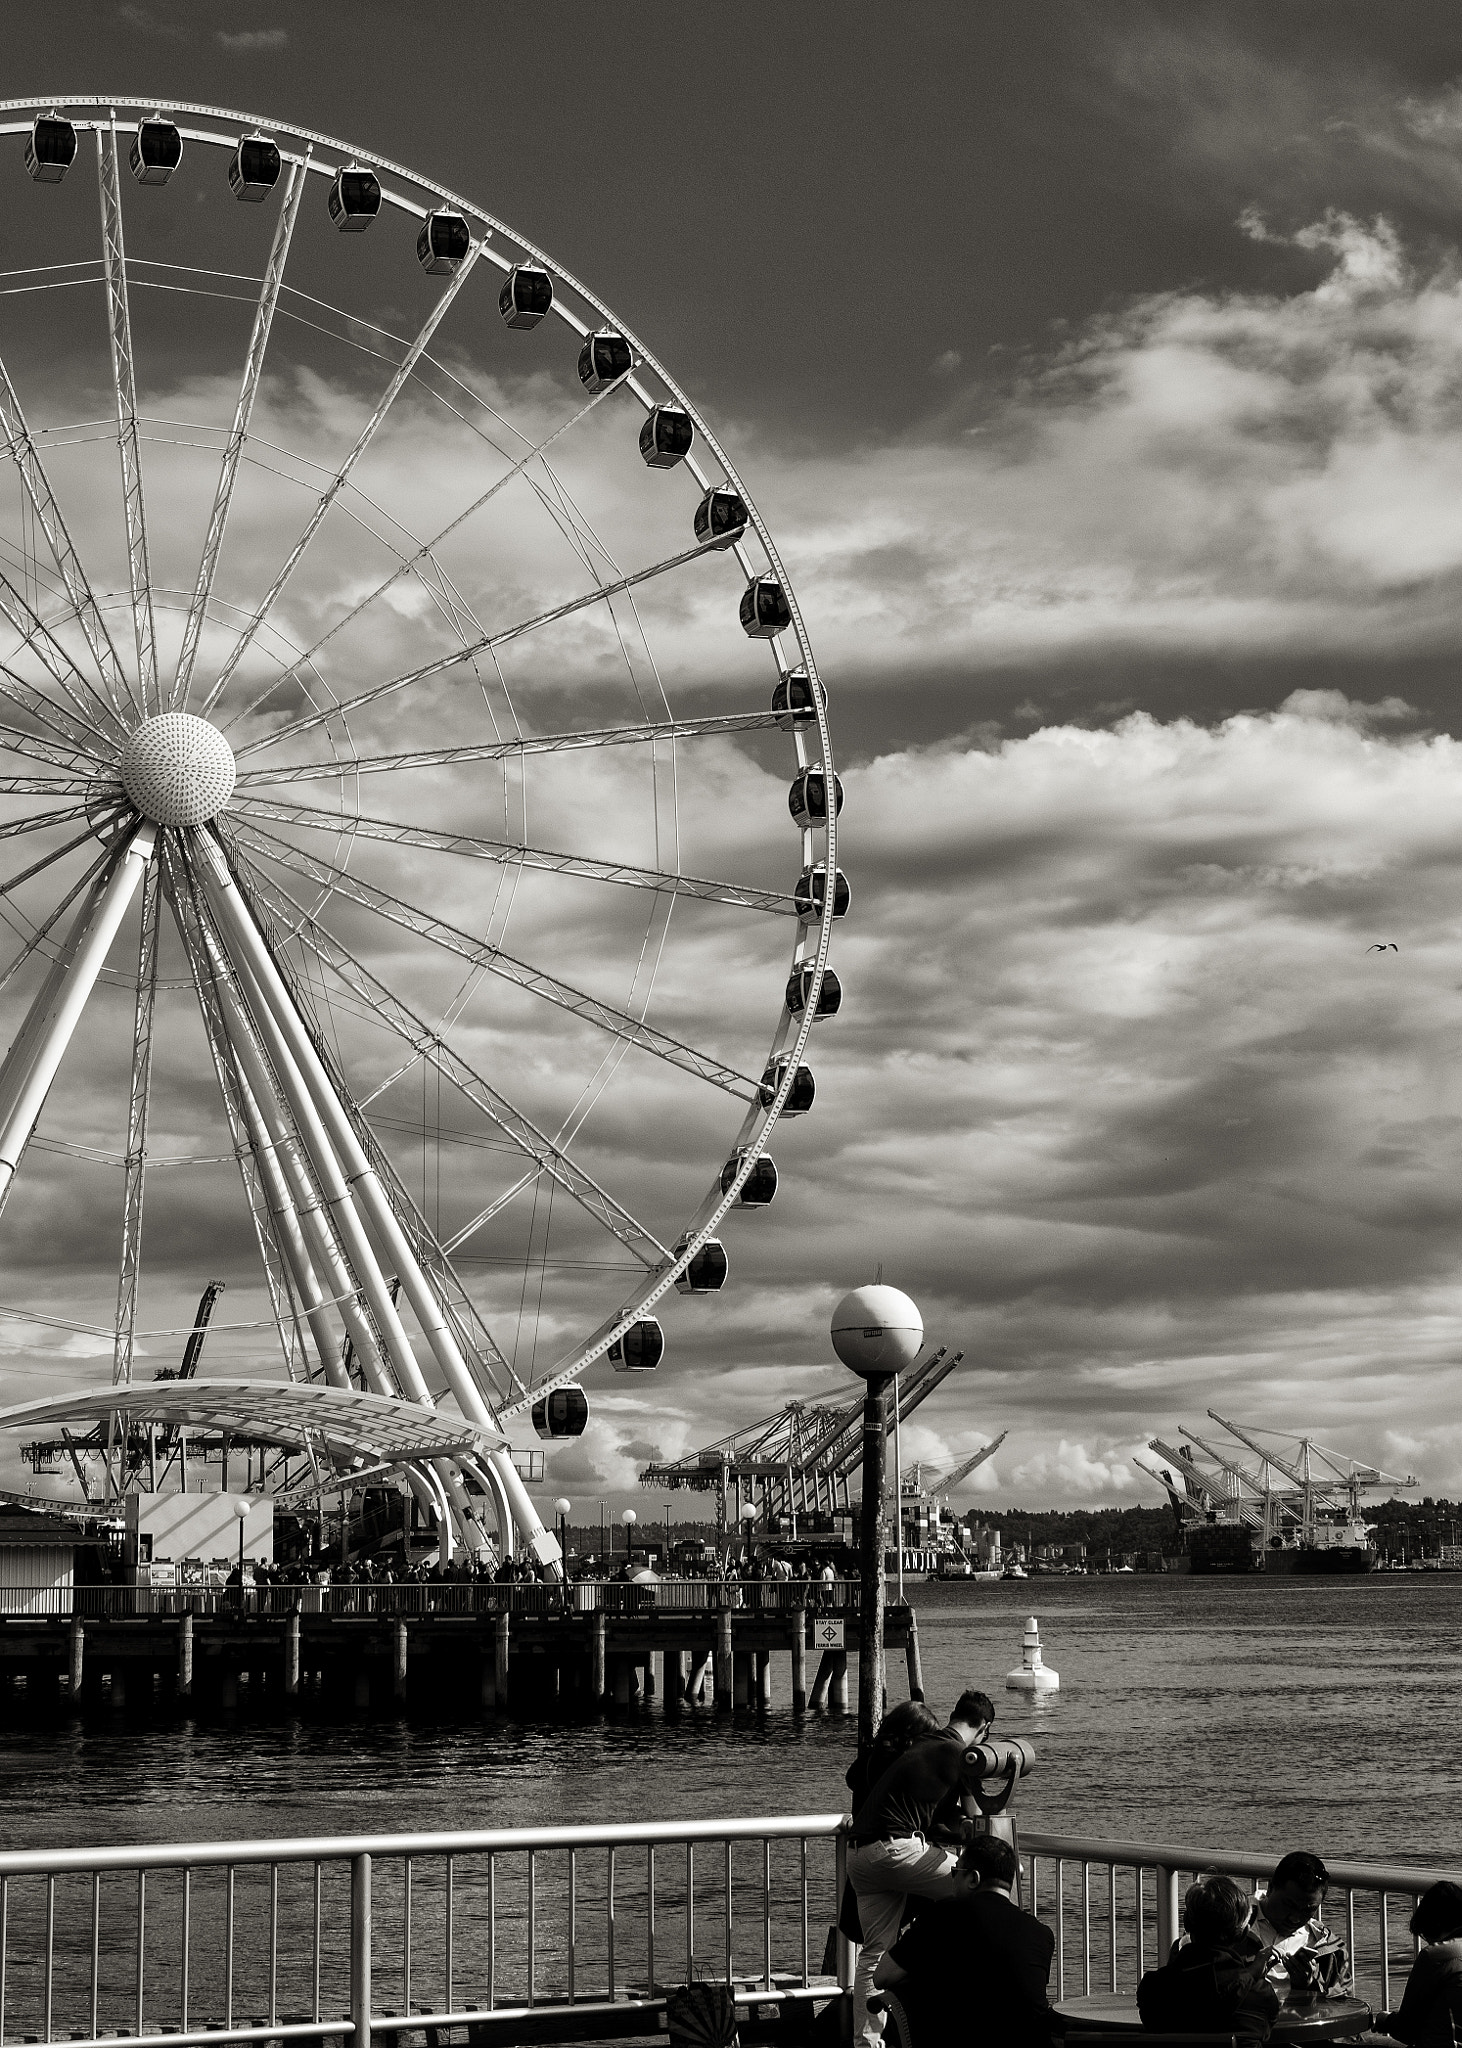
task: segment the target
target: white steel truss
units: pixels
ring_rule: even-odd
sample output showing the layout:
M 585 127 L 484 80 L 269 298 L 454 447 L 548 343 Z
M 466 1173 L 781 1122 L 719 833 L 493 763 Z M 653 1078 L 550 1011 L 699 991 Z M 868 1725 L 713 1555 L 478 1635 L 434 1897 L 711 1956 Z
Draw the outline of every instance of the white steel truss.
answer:
M 108 126 L 99 126 L 96 133 L 107 296 L 130 586 L 141 701 L 144 714 L 158 710 L 156 642 L 136 402 L 136 386 L 122 214 L 116 156 L 116 120 Z

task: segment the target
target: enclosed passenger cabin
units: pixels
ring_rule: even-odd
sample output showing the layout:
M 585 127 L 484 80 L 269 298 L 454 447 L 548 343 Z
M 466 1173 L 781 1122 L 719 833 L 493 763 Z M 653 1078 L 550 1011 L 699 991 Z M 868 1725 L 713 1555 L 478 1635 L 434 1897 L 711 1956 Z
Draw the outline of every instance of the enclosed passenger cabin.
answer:
M 785 998 L 787 1008 L 792 1015 L 800 1015 L 806 1007 L 814 971 L 812 963 L 808 962 L 795 968 L 787 983 Z M 814 1015 L 815 1020 L 837 1015 L 841 1008 L 842 992 L 839 977 L 830 966 L 825 969 Z
M 758 577 L 747 586 L 740 603 L 739 614 L 743 629 L 751 638 L 770 639 L 784 631 L 791 624 L 791 612 L 780 583 L 774 578 Z
M 738 493 L 726 486 L 710 486 L 700 501 L 694 516 L 694 531 L 697 541 L 705 546 L 722 548 L 730 546 L 744 531 L 748 518 L 747 507 Z
M 417 240 L 416 249 L 418 260 L 428 275 L 453 275 L 470 252 L 471 241 L 469 227 L 464 217 L 453 210 L 431 211 L 423 222 Z
M 636 1320 L 609 1348 L 607 1355 L 614 1369 L 621 1372 L 654 1370 L 661 1361 L 665 1348 L 663 1330 L 655 1317 L 643 1317 Z
M 374 173 L 360 166 L 350 165 L 339 170 L 331 185 L 328 200 L 329 216 L 340 232 L 364 232 L 370 226 L 381 210 L 382 196 L 380 184 Z
M 228 172 L 231 189 L 236 199 L 250 203 L 261 203 L 273 189 L 281 175 L 281 155 L 273 139 L 260 133 L 241 137 L 230 160 Z
M 709 1237 L 693 1255 L 675 1283 L 678 1292 L 688 1295 L 699 1295 L 719 1291 L 725 1284 L 730 1269 L 727 1255 L 720 1241 Z M 677 1258 L 683 1253 L 688 1240 L 682 1237 L 674 1252 Z
M 824 864 L 802 870 L 794 889 L 794 900 L 799 917 L 805 922 L 821 919 L 826 897 L 827 870 Z M 836 871 L 833 896 L 833 916 L 835 920 L 846 916 L 850 905 L 850 889 L 843 871 Z
M 805 666 L 800 666 L 781 676 L 774 687 L 771 699 L 771 709 L 781 730 L 790 731 L 812 722 L 816 715 L 816 703 L 826 707 L 827 695 L 825 687 L 818 681 L 814 700 L 814 688 Z
M 139 122 L 129 155 L 130 168 L 137 182 L 144 185 L 165 185 L 179 165 L 182 154 L 182 139 L 176 124 L 159 116 Z
M 507 275 L 499 295 L 499 311 L 506 325 L 514 330 L 529 330 L 537 326 L 550 310 L 553 302 L 553 285 L 549 273 L 541 267 L 530 263 L 515 265 Z
M 623 379 L 633 369 L 634 360 L 631 348 L 625 337 L 613 328 L 603 327 L 588 335 L 584 340 L 578 360 L 578 375 L 586 390 L 592 395 L 596 395 Z
M 815 1081 L 811 1069 L 804 1065 L 798 1065 L 794 1072 L 781 1113 L 784 1117 L 795 1117 L 806 1113 L 812 1108 L 815 1097 Z M 781 1055 L 769 1062 L 759 1083 L 759 1093 L 763 1106 L 770 1107 L 791 1063 L 789 1055 Z
M 25 151 L 25 166 L 32 179 L 38 182 L 60 183 L 77 154 L 77 137 L 74 125 L 54 112 L 34 120 Z
M 737 1198 L 740 1207 L 757 1207 L 769 1205 L 775 1197 L 778 1181 L 777 1171 L 770 1157 L 762 1154 L 751 1168 Z M 746 1158 L 745 1151 L 737 1151 L 726 1163 L 721 1172 L 720 1185 L 723 1195 L 729 1191 Z
M 639 442 L 640 451 L 647 466 L 656 469 L 669 469 L 681 462 L 690 451 L 694 437 L 693 423 L 685 409 L 672 404 L 656 405 L 647 415 L 640 431 Z
M 553 1390 L 534 1403 L 531 1412 L 533 1425 L 540 1438 L 547 1440 L 575 1438 L 583 1434 L 589 1415 L 588 1397 L 580 1386 L 572 1385 Z
M 805 831 L 825 824 L 827 819 L 827 790 L 826 773 L 823 764 L 817 763 L 802 770 L 794 780 L 789 791 L 789 811 L 799 829 Z M 835 815 L 840 815 L 843 807 L 844 794 L 840 779 L 833 775 Z

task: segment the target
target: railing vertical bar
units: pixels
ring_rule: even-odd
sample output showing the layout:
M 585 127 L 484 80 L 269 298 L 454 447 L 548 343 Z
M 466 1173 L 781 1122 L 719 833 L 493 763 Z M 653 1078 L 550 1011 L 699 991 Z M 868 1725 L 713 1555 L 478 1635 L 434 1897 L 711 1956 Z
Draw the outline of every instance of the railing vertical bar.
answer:
M 527 1861 L 528 1895 L 527 1942 L 527 2004 L 531 2009 L 535 2002 L 536 1962 L 536 1852 L 529 1849 Z
M 48 1875 L 46 1882 L 44 1999 L 44 2040 L 49 2044 L 52 2039 L 54 1959 L 55 1893 L 55 1875 Z
M 143 2011 L 144 2003 L 145 1946 L 146 1896 L 146 1870 L 139 1870 L 137 1891 L 135 1997 L 135 2030 L 140 2039 L 144 2030 Z
M 771 1851 L 769 1838 L 763 1838 L 763 1980 L 768 1993 L 772 1988 L 772 1904 L 771 1881 Z
M 1081 1884 L 1083 1931 L 1083 1996 L 1091 1996 L 1091 1959 L 1090 1866 L 1084 1859 L 1081 1868 Z
M 231 2030 L 233 2023 L 233 2009 L 235 1914 L 235 1866 L 229 1863 L 226 1867 L 226 1938 L 225 1961 L 226 1988 L 225 1997 L 225 2027 Z
M 1388 1895 L 1383 1888 L 1379 1896 L 1382 1979 L 1382 2004 L 1388 2012 L 1391 2008 Z
M 1055 1906 L 1056 1924 L 1057 2001 L 1065 1997 L 1065 1859 L 1058 1856 L 1056 1860 L 1056 1902 Z
M 1034 1917 L 1039 1915 L 1039 1870 L 1040 1858 L 1033 1853 L 1031 1857 L 1030 1872 L 1031 1885 L 1029 1909 Z
M 728 1839 L 724 1845 L 724 1926 L 725 1976 L 728 1986 L 732 1983 L 733 1969 L 733 1899 L 732 1895 L 733 1867 L 732 1844 Z
M 577 1894 L 577 1849 L 569 1848 L 568 1894 L 568 1993 L 570 2005 L 576 2001 Z
M 694 1889 L 694 1844 L 687 1840 L 686 1847 L 686 1978 L 689 1983 L 694 1977 L 695 1894 Z
M 412 1914 L 413 1908 L 412 1885 L 413 1868 L 411 1856 L 403 1858 L 403 1981 L 402 2000 L 403 2014 L 409 2017 L 411 2010 L 412 1940 L 413 1935 Z
M 810 1980 L 809 1923 L 807 1865 L 807 1838 L 804 1834 L 799 1840 L 800 1858 L 801 1970 L 801 1985 L 806 1988 Z
M 1109 1973 L 1109 1989 L 1114 1994 L 1118 1989 L 1118 1970 L 1117 1947 L 1118 1941 L 1116 1875 L 1116 1864 L 1108 1864 Z
M 647 1847 L 647 1942 L 646 1961 L 647 1991 L 652 1998 L 655 1994 L 656 1875 L 656 1856 L 655 1845 L 652 1841 Z
M 191 1915 L 191 1868 L 185 1867 L 182 1874 L 182 1892 L 180 1909 L 181 1927 L 180 1992 L 180 2030 L 186 2033 L 189 2029 Z
M 488 1896 L 489 1918 L 488 1941 L 488 2010 L 494 2010 L 496 2002 L 496 1973 L 497 1955 L 496 1932 L 496 1855 L 490 1852 L 488 1862 Z
M 606 1892 L 607 1994 L 610 2001 L 614 2000 L 616 1992 L 615 1941 L 615 1889 L 616 1855 L 615 1849 L 611 1844 L 607 1851 Z
M 101 1873 L 95 1870 L 92 1877 L 92 1905 L 90 1973 L 90 2030 L 92 2039 L 98 2038 L 99 1994 L 99 1938 Z
M 322 1869 L 318 1859 L 313 1866 L 313 1990 L 312 2019 L 317 2022 L 320 2018 L 322 1937 Z
M 454 1857 L 449 1854 L 445 1860 L 445 1998 L 444 2011 L 451 2012 L 454 2008 Z
M 1355 1893 L 1354 1888 L 1347 1888 L 1346 1905 L 1347 1941 L 1352 1970 L 1355 1971 L 1357 1954 L 1356 1945 L 1356 1934 Z

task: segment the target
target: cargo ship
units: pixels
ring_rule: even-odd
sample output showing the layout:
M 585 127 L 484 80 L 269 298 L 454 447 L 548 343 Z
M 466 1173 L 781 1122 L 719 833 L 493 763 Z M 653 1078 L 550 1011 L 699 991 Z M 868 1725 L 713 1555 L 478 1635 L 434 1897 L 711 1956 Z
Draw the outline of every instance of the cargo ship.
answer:
M 1188 1440 L 1178 1449 L 1156 1438 L 1149 1447 L 1172 1463 L 1157 1471 L 1137 1460 L 1140 1469 L 1166 1489 L 1193 1574 L 1356 1575 L 1374 1571 L 1379 1560 L 1372 1526 L 1363 1519 L 1360 1500 L 1370 1491 L 1415 1486 L 1416 1478 L 1391 1475 L 1322 1447 L 1309 1437 L 1288 1438 L 1271 1431 L 1246 1429 L 1209 1410 L 1209 1417 L 1233 1440 L 1213 1442 L 1183 1427 L 1178 1434 Z

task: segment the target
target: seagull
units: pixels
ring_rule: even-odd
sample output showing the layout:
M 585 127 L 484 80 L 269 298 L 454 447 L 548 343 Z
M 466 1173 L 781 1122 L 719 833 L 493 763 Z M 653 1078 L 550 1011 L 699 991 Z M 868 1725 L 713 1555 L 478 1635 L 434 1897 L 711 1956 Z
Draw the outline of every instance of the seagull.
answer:
M 1385 950 L 1400 951 L 1395 942 L 1380 942 L 1367 948 L 1367 952 L 1372 951 L 1381 951 Z

